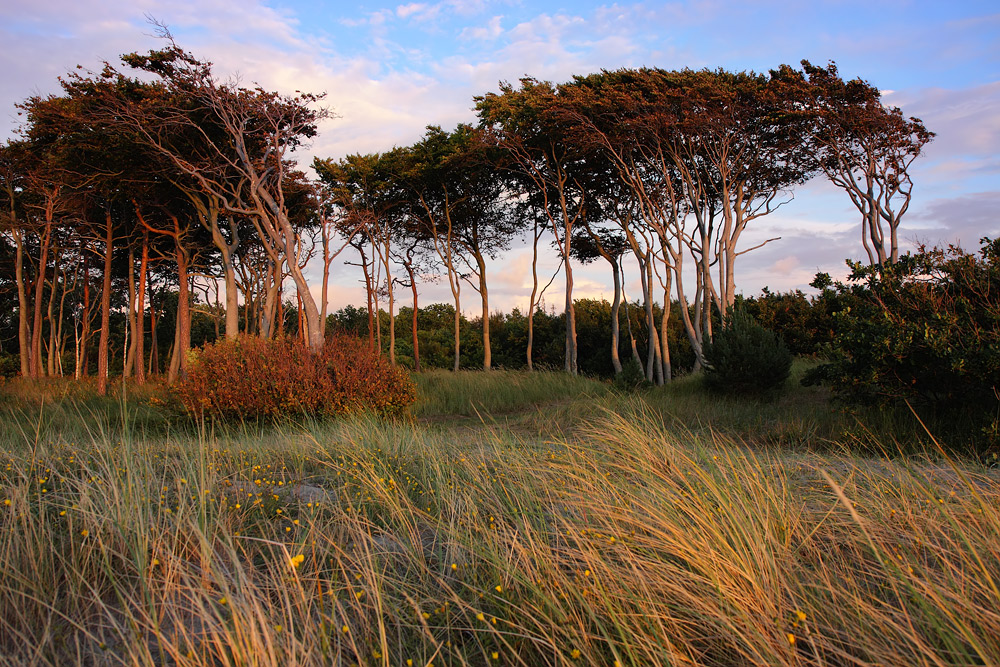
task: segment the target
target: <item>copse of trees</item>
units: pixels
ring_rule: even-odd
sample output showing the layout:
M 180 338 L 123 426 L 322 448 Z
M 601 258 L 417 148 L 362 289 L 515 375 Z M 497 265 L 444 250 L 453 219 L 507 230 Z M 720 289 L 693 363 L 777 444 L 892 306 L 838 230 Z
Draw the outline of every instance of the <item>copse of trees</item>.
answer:
M 869 263 L 882 270 L 898 260 L 897 230 L 913 189 L 908 169 L 933 135 L 918 121 L 883 105 L 877 88 L 862 80 L 842 81 L 835 66 L 780 67 L 767 73 L 644 68 L 601 71 L 558 84 L 527 78 L 475 98 L 476 121 L 448 130 L 432 126 L 413 144 L 373 154 L 314 160 L 315 181 L 299 171 L 292 159 L 331 114 L 312 93 L 288 95 L 219 78 L 212 65 L 182 50 L 162 26 L 165 47 L 145 54 L 132 53 L 94 73 L 79 69 L 63 78 L 61 95 L 29 98 L 21 106 L 26 121 L 18 139 L 0 148 L 0 195 L 3 199 L 0 289 L 17 303 L 15 320 L 6 321 L 5 351 L 16 340 L 17 369 L 23 376 L 86 374 L 95 365 L 100 392 L 106 391 L 114 345 L 121 345 L 120 372 L 144 382 L 146 372 L 166 368 L 168 382 L 186 376 L 194 318 L 206 315 L 226 336 L 297 337 L 316 354 L 326 336 L 330 276 L 338 257 L 362 270 L 368 347 L 394 364 L 439 365 L 441 335 L 421 336 L 423 312 L 450 317 L 450 366 L 462 369 L 474 355 L 481 367 L 559 365 L 569 372 L 620 373 L 625 359 L 638 360 L 648 381 L 663 384 L 679 370 L 700 368 L 704 349 L 737 301 L 738 258 L 775 239 L 749 246 L 742 239 L 748 227 L 786 202 L 798 184 L 820 175 L 844 189 L 859 210 Z M 500 317 L 490 313 L 488 268 L 521 236 L 532 245 L 532 287 L 527 310 Z M 829 324 L 801 322 L 785 305 L 817 314 L 804 295 L 763 295 L 754 314 L 763 325 L 783 330 L 795 352 L 812 352 L 831 336 Z M 614 299 L 607 309 L 574 298 L 573 263 L 594 261 L 610 268 Z M 539 274 L 539 257 L 554 251 L 566 286 L 561 315 L 538 310 L 553 276 Z M 420 308 L 420 283 L 439 278 L 446 280 L 453 299 L 449 310 Z M 474 328 L 463 320 L 462 286 L 470 286 L 482 310 Z M 306 276 L 311 260 L 323 267 L 318 301 Z M 557 354 L 549 335 L 554 316 L 564 332 Z M 410 305 L 399 308 L 398 288 L 410 291 Z M 588 327 L 604 337 L 591 353 Z M 641 294 L 627 295 L 624 286 L 637 279 Z M 198 314 L 194 293 L 206 293 Z M 395 326 L 402 315 L 409 331 Z
M 825 350 L 828 363 L 815 369 L 805 382 L 828 382 L 839 397 L 849 402 L 881 406 L 898 406 L 906 402 L 926 416 L 961 427 L 961 433 L 994 446 L 1000 442 L 1000 306 L 1000 241 L 983 238 L 979 253 L 969 253 L 954 245 L 944 249 L 922 247 L 897 258 L 895 263 L 873 267 L 854 262 L 847 283 L 825 282 L 823 300 L 836 304 L 834 336 Z

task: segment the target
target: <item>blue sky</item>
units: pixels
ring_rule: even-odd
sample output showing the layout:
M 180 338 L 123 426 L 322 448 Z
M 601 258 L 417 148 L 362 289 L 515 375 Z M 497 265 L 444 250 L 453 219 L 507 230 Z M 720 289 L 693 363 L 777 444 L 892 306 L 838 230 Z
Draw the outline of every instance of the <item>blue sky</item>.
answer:
M 379 151 L 417 140 L 426 124 L 452 125 L 473 120 L 472 97 L 525 75 L 558 81 L 602 69 L 642 66 L 767 70 L 783 63 L 836 61 L 843 77 L 863 77 L 884 91 L 885 100 L 920 118 L 938 135 L 914 170 L 915 197 L 901 230 L 907 241 L 956 242 L 975 249 L 980 236 L 1000 235 L 1000 8 L 995 1 L 923 2 L 897 0 L 645 2 L 523 2 L 515 0 L 447 0 L 440 2 L 263 2 L 259 0 L 34 0 L 7 0 L 0 9 L 0 133 L 10 137 L 19 122 L 13 104 L 30 95 L 58 91 L 56 77 L 79 64 L 92 69 L 124 52 L 158 47 L 146 15 L 168 24 L 181 46 L 216 63 L 217 71 L 280 90 L 324 91 L 338 118 L 328 122 L 307 155 L 339 157 L 351 152 Z M 746 242 L 779 234 L 783 239 L 745 256 L 738 268 L 738 288 L 751 295 L 767 284 L 773 289 L 804 288 L 817 270 L 843 275 L 843 259 L 862 256 L 859 217 L 845 196 L 820 180 L 797 189 L 791 202 L 747 231 Z M 529 256 L 515 248 L 490 282 L 496 308 L 525 305 L 530 287 Z M 579 271 L 578 295 L 611 297 L 607 277 L 596 267 Z M 363 301 L 355 276 L 343 267 L 339 272 L 334 306 Z M 440 284 L 425 287 L 422 299 L 447 300 L 447 288 Z

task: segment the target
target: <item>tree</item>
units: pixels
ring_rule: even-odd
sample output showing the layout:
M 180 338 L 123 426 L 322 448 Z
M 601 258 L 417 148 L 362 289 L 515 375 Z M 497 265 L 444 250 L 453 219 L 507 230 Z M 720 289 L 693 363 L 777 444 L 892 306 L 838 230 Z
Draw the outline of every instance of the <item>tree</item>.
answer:
M 169 47 L 143 55 L 130 53 L 122 58 L 128 67 L 153 75 L 162 94 L 155 104 L 122 96 L 107 96 L 104 116 L 135 135 L 140 142 L 174 166 L 175 170 L 196 184 L 204 194 L 219 200 L 227 214 L 243 217 L 252 223 L 258 239 L 273 264 L 285 263 L 302 300 L 309 338 L 309 348 L 316 353 L 322 348 L 324 333 L 317 305 L 297 259 L 302 237 L 293 221 L 286 198 L 286 183 L 290 174 L 289 153 L 316 134 L 316 123 L 330 115 L 329 110 L 312 107 L 322 96 L 304 93 L 288 96 L 258 88 L 246 89 L 234 81 L 220 82 L 213 73 L 211 63 L 198 60 L 178 47 L 166 30 L 162 30 Z M 98 78 L 100 82 L 112 82 L 121 87 L 144 85 L 107 65 Z M 75 76 L 70 83 L 92 85 L 91 80 Z
M 584 150 L 597 151 L 610 163 L 637 202 L 642 220 L 654 234 L 657 252 L 652 255 L 665 270 L 660 283 L 669 290 L 668 270 L 672 272 L 690 340 L 698 355 L 706 331 L 710 337 L 710 313 L 707 307 L 693 323 L 687 315 L 688 302 L 683 290 L 682 263 L 686 248 L 698 261 L 695 309 L 712 302 L 720 314 L 729 311 L 735 300 L 735 265 L 738 257 L 774 239 L 743 249 L 738 243 L 748 224 L 783 204 L 791 187 L 803 181 L 811 171 L 804 143 L 810 127 L 808 116 L 799 111 L 800 101 L 785 94 L 791 89 L 784 84 L 785 69 L 766 75 L 744 72 L 642 69 L 607 72 L 578 78 L 561 88 L 563 103 L 561 111 L 570 138 Z M 695 218 L 695 230 L 689 228 L 688 218 Z
M 840 77 L 833 61 L 825 68 L 813 65 L 804 59 L 802 65 L 808 78 L 807 96 L 816 124 L 810 147 L 818 167 L 832 183 L 845 191 L 862 216 L 862 241 L 871 266 L 897 262 L 899 254 L 898 228 L 911 200 L 913 183 L 908 169 L 936 134 L 927 130 L 919 118 L 905 118 L 899 108 L 884 106 L 878 88 L 859 78 L 845 82 Z
M 578 371 L 571 257 L 574 227 L 585 217 L 586 189 L 584 182 L 587 172 L 583 153 L 567 139 L 564 126 L 558 113 L 561 102 L 558 89 L 548 82 L 540 82 L 531 78 L 522 78 L 519 90 L 504 81 L 500 86 L 500 94 L 489 93 L 475 98 L 481 128 L 486 131 L 486 138 L 504 151 L 508 171 L 518 176 L 512 183 L 532 202 L 536 210 L 545 216 L 555 244 L 562 258 L 565 275 L 565 304 L 566 320 L 565 371 L 575 375 Z
M 394 223 L 400 214 L 401 199 L 397 189 L 391 178 L 387 155 L 377 154 L 352 154 L 338 161 L 315 159 L 313 165 L 325 190 L 325 195 L 341 211 L 340 232 L 361 254 L 368 302 L 370 332 L 374 324 L 373 320 L 378 309 L 379 273 L 385 272 L 387 294 L 390 300 L 390 319 L 394 319 L 394 295 L 390 268 Z M 381 326 L 375 332 L 379 337 L 377 349 L 381 349 Z M 390 343 L 390 359 L 394 358 L 395 346 Z M 373 256 L 369 267 L 367 247 Z M 390 331 L 390 338 L 394 339 L 394 326 Z

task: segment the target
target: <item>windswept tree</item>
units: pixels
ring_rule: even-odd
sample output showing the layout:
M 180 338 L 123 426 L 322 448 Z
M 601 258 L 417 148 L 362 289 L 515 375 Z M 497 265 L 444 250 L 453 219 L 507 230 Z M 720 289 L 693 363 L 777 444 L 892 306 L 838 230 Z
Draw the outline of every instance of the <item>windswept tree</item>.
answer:
M 497 167 L 498 155 L 495 146 L 483 141 L 481 130 L 465 124 L 461 124 L 449 133 L 436 126 L 428 127 L 423 139 L 414 146 L 396 151 L 396 175 L 410 201 L 410 210 L 426 224 L 412 227 L 412 233 L 422 236 L 436 251 L 446 268 L 450 284 L 464 278 L 481 297 L 484 370 L 492 367 L 487 259 L 494 259 L 509 248 L 511 241 L 520 231 L 520 219 L 512 214 L 506 194 L 506 183 Z M 453 292 L 458 310 L 458 286 L 453 284 Z
M 654 234 L 663 268 L 672 271 L 689 338 L 698 356 L 710 312 L 702 313 L 702 323 L 691 322 L 682 280 L 685 249 L 696 252 L 698 287 L 722 314 L 734 304 L 736 293 L 735 270 L 738 257 L 774 239 L 769 239 L 750 247 L 741 247 L 741 237 L 751 222 L 771 212 L 789 198 L 791 188 L 808 177 L 810 168 L 806 146 L 810 124 L 795 98 L 788 98 L 779 73 L 764 75 L 744 72 L 642 69 L 607 72 L 578 78 L 561 88 L 563 104 L 559 114 L 572 141 L 583 148 L 600 152 L 612 165 L 639 204 L 641 219 Z M 702 302 L 701 294 L 696 295 L 695 304 Z
M 380 275 L 384 272 L 386 294 L 389 299 L 390 322 L 394 321 L 394 296 L 391 273 L 392 248 L 395 225 L 399 216 L 401 203 L 397 189 L 387 165 L 389 159 L 386 154 L 352 154 L 338 161 L 318 159 L 314 160 L 313 167 L 317 173 L 329 203 L 340 211 L 339 228 L 342 235 L 361 255 L 368 301 L 369 329 L 377 338 L 381 349 L 381 327 L 378 323 L 378 296 L 381 285 Z M 390 358 L 395 362 L 394 329 L 390 326 Z
M 115 123 L 164 160 L 205 195 L 219 202 L 226 214 L 240 217 L 252 223 L 256 238 L 274 264 L 285 264 L 302 300 L 308 333 L 308 346 L 315 352 L 322 347 L 324 335 L 320 312 L 298 259 L 301 243 L 300 231 L 294 225 L 286 195 L 290 153 L 317 134 L 316 123 L 329 116 L 329 110 L 314 107 L 322 97 L 301 92 L 291 96 L 258 88 L 246 89 L 234 81 L 221 81 L 214 75 L 211 63 L 201 61 L 179 48 L 165 31 L 169 44 L 165 49 L 123 56 L 123 61 L 131 70 L 154 76 L 154 84 L 160 93 L 156 98 L 109 94 L 105 99 L 105 118 Z M 146 84 L 108 65 L 94 77 L 70 76 L 67 85 L 99 87 L 108 92 Z
M 487 273 L 487 259 L 495 258 L 508 247 L 517 230 L 516 220 L 507 215 L 504 183 L 497 171 L 493 147 L 482 142 L 479 130 L 464 124 L 449 133 L 436 126 L 429 126 L 423 138 L 412 146 L 394 149 L 389 155 L 388 167 L 400 189 L 400 196 L 406 204 L 403 229 L 435 254 L 443 266 L 455 304 L 454 323 L 454 370 L 460 366 L 461 282 L 465 279 L 479 295 L 482 306 L 484 368 L 489 370 L 492 364 Z
M 582 221 L 586 212 L 587 175 L 586 154 L 568 139 L 559 111 L 562 103 L 559 90 L 550 83 L 524 77 L 518 89 L 508 83 L 501 83 L 499 94 L 491 93 L 475 98 L 480 127 L 486 132 L 486 139 L 502 150 L 507 171 L 516 177 L 511 181 L 546 219 L 563 262 L 565 282 L 566 341 L 565 346 L 565 370 L 574 375 L 578 372 L 575 317 L 573 303 L 572 241 L 574 228 Z
M 808 78 L 806 97 L 817 120 L 811 146 L 817 165 L 831 182 L 846 192 L 862 217 L 862 241 L 871 265 L 895 263 L 899 256 L 898 227 L 911 202 L 913 182 L 908 169 L 934 136 L 917 117 L 906 118 L 899 108 L 883 105 L 879 88 L 859 79 L 844 82 L 833 62 L 823 69 L 803 59 L 802 65 Z
M 17 295 L 18 325 L 18 339 L 20 370 L 21 376 L 28 377 L 31 372 L 31 365 L 28 284 L 25 274 L 26 249 L 25 237 L 26 227 L 25 201 L 29 155 L 25 141 L 11 141 L 0 147 L 0 193 L 4 197 L 0 229 L 5 238 L 9 238 L 13 245 L 13 269 L 14 289 Z

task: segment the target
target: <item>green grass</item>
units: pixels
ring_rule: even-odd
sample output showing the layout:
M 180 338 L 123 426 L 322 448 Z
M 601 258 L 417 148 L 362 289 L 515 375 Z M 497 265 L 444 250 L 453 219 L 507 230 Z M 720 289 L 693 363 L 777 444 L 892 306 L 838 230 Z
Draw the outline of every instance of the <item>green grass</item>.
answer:
M 997 473 L 979 465 L 923 456 L 865 457 L 814 439 L 842 432 L 848 420 L 813 391 L 795 387 L 785 396 L 764 404 L 706 396 L 692 377 L 662 389 L 626 396 L 593 381 L 509 373 L 436 373 L 420 377 L 419 420 L 384 423 L 364 419 L 259 428 L 178 428 L 153 393 L 116 404 L 78 396 L 108 409 L 89 413 L 48 395 L 38 437 L 18 433 L 19 415 L 35 418 L 33 397 L 0 415 L 4 428 L 0 469 L 0 664 L 215 665 L 593 665 L 1000 665 L 1000 511 Z M 128 426 L 137 410 L 161 411 L 147 429 Z M 80 417 L 64 435 L 58 430 L 74 413 Z
M 418 390 L 418 400 L 411 413 L 420 417 L 488 414 L 496 415 L 583 397 L 596 397 L 608 393 L 610 385 L 584 377 L 575 377 L 561 372 L 491 371 L 487 373 L 476 371 L 461 371 L 457 373 L 440 370 L 433 370 L 414 375 Z

